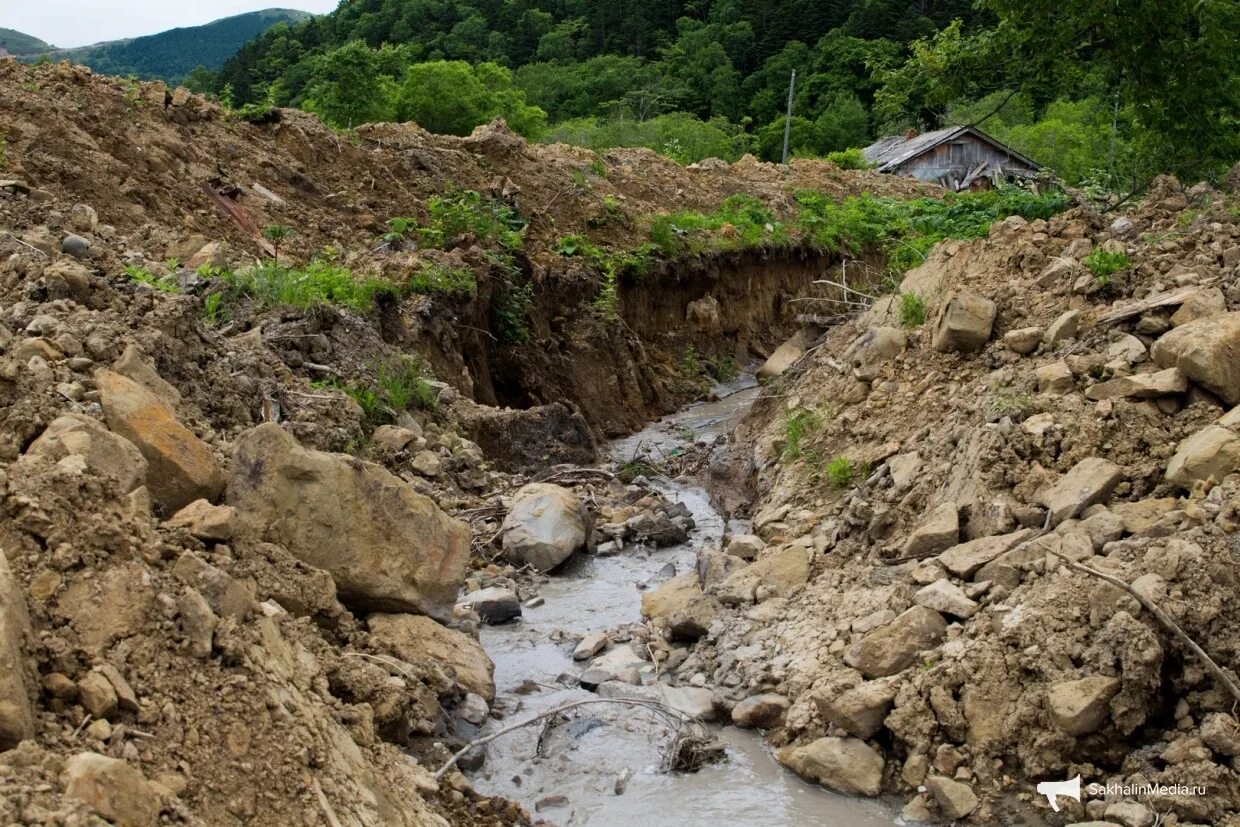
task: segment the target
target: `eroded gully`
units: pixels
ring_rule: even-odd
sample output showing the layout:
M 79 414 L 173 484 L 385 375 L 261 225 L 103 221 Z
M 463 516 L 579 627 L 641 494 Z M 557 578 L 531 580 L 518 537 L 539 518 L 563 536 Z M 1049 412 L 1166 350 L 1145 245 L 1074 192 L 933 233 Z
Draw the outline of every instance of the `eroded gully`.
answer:
M 490 743 L 484 765 L 471 775 L 478 790 L 520 801 L 538 818 L 566 827 L 648 827 L 698 825 L 831 825 L 865 827 L 895 824 L 897 810 L 886 802 L 845 797 L 804 782 L 778 765 L 757 731 L 712 726 L 713 734 L 726 744 L 727 759 L 692 773 L 667 773 L 659 770 L 669 731 L 645 711 L 609 703 L 576 708 L 554 727 L 525 726 Z M 653 588 L 673 574 L 693 570 L 698 547 L 719 543 L 725 528 L 721 514 L 712 506 L 705 490 L 692 480 L 680 479 L 654 482 L 668 499 L 685 503 L 697 525 L 688 543 L 660 550 L 631 549 L 611 557 L 578 555 L 541 587 L 542 605 L 526 609 L 519 622 L 482 628 L 482 643 L 494 662 L 498 701 L 510 711 L 506 721 L 488 723 L 485 733 L 578 699 L 598 697 L 559 678 L 579 673 L 584 666 L 571 658 L 575 640 L 586 634 L 640 622 L 641 583 Z M 751 376 L 716 389 L 720 400 L 690 406 L 610 445 L 611 460 L 622 461 L 644 450 L 657 457 L 697 440 L 714 441 L 744 415 L 758 390 Z

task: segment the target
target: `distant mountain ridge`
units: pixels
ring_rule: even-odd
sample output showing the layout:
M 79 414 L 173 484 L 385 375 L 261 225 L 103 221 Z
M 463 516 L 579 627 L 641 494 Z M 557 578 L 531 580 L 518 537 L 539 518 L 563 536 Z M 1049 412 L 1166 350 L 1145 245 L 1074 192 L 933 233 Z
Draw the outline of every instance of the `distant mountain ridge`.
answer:
M 53 46 L 35 37 L 12 29 L 0 28 L 0 56 L 21 56 L 41 53 L 55 48 Z
M 177 28 L 152 35 L 106 42 L 69 49 L 56 49 L 47 44 L 21 52 L 9 51 L 27 60 L 45 55 L 53 61 L 66 60 L 88 66 L 98 73 L 162 80 L 172 84 L 179 83 L 198 66 L 214 69 L 219 67 L 245 43 L 278 24 L 293 24 L 311 17 L 309 13 L 296 10 L 274 8 L 223 18 L 201 26 Z M 0 47 L 9 30 L 0 29 Z M 12 34 L 42 43 L 19 33 Z

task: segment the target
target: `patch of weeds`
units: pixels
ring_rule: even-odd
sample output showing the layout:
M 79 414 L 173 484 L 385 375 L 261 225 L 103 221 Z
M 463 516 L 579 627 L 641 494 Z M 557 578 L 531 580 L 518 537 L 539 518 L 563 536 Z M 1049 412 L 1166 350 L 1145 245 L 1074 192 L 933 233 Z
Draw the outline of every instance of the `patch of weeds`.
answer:
M 377 296 L 384 293 L 399 294 L 400 290 L 395 284 L 386 280 L 374 278 L 359 280 L 347 269 L 326 261 L 316 260 L 303 268 L 281 265 L 273 261 L 260 264 L 252 268 L 234 273 L 225 271 L 218 274 L 230 286 L 227 301 L 251 300 L 260 308 L 283 306 L 305 309 L 322 304 L 342 306 L 363 312 L 373 309 Z
M 696 349 L 693 345 L 689 345 L 685 350 L 682 355 L 679 366 L 679 371 L 681 375 L 687 378 L 697 378 L 701 376 L 704 371 L 701 359 Z
M 827 479 L 831 486 L 837 489 L 844 489 L 850 487 L 856 479 L 866 476 L 868 472 L 863 463 L 855 463 L 847 457 L 842 455 L 834 458 L 827 464 L 826 469 Z
M 716 360 L 714 373 L 718 381 L 724 383 L 730 382 L 735 380 L 739 374 L 739 368 L 734 357 L 730 355 L 725 355 Z
M 567 257 L 571 257 L 580 255 L 589 256 L 597 255 L 599 249 L 586 237 L 579 234 L 570 234 L 560 238 L 554 249 L 556 253 Z
M 180 259 L 173 257 L 167 257 L 164 262 L 165 269 L 170 272 L 174 272 L 180 269 L 182 265 Z
M 844 170 L 860 170 L 873 168 L 877 165 L 864 159 L 862 148 L 857 148 L 848 149 L 830 152 L 824 157 L 827 161 L 832 163 Z
M 634 457 L 620 464 L 616 470 L 616 475 L 624 484 L 629 484 L 639 477 L 654 478 L 662 475 L 661 469 L 650 459 L 643 457 Z
M 590 181 L 585 171 L 575 169 L 570 172 L 570 177 L 576 189 L 586 191 L 591 188 Z
M 596 229 L 611 225 L 628 227 L 631 223 L 619 200 L 612 196 L 605 196 L 601 211 L 588 217 L 586 223 L 589 228 Z
M 411 276 L 405 287 L 408 292 L 423 294 L 438 294 L 461 297 L 474 297 L 477 292 L 477 286 L 473 270 L 466 266 L 451 266 L 435 263 L 428 263 Z
M 592 174 L 601 179 L 608 179 L 608 170 L 606 165 L 602 159 L 597 158 L 589 164 L 589 169 Z
M 783 459 L 794 460 L 799 458 L 805 454 L 805 440 L 821 427 L 826 418 L 822 410 L 803 406 L 798 406 L 785 414 L 784 433 Z
M 918 327 L 925 323 L 926 311 L 923 299 L 915 293 L 910 292 L 900 294 L 900 322 L 905 327 Z
M 145 268 L 134 265 L 130 265 L 123 268 L 124 275 L 135 283 L 142 284 L 161 292 L 168 293 L 176 293 L 179 288 L 175 281 L 167 277 L 158 277 Z
M 375 384 L 381 403 L 396 413 L 413 408 L 429 410 L 435 408 L 438 403 L 438 395 L 427 379 L 429 371 L 425 363 L 420 359 L 409 355 L 375 364 Z
M 514 251 L 522 248 L 524 240 L 523 231 L 527 223 L 514 208 L 496 197 L 484 197 L 474 190 L 454 190 L 427 200 L 427 207 L 431 220 L 429 226 L 419 229 L 419 239 L 424 246 L 443 247 L 451 238 L 468 233 L 480 240 L 496 240 L 504 250 Z
M 387 229 L 381 240 L 391 246 L 400 246 L 406 241 L 411 231 L 416 229 L 417 223 L 415 219 L 406 217 L 393 217 L 384 222 Z
M 1189 228 L 1197 219 L 1201 215 L 1202 210 L 1198 208 L 1192 208 L 1182 211 L 1177 217 L 1177 225 L 1182 230 Z
M 1130 260 L 1124 252 L 1109 252 L 1099 248 L 1090 253 L 1083 261 L 1085 265 L 1093 274 L 1098 285 L 1105 288 L 1112 284 L 1114 274 L 1130 267 Z
M 141 97 L 141 87 L 136 77 L 131 75 L 124 80 L 124 98 L 127 112 L 131 115 L 136 114 L 137 110 L 141 108 L 144 102 Z
M 210 326 L 218 326 L 226 320 L 227 312 L 224 303 L 224 295 L 221 291 L 205 295 L 203 302 L 203 321 Z
M 619 322 L 619 310 L 618 278 L 614 267 L 604 267 L 601 284 L 599 292 L 594 301 L 594 309 L 599 318 L 605 323 L 611 325 Z
M 1022 421 L 1036 411 L 1038 407 L 1033 397 L 1028 394 L 1016 393 L 1003 389 L 998 389 L 990 399 L 986 407 L 987 421 L 994 422 L 1009 417 L 1017 421 Z
M 533 288 L 509 256 L 491 254 L 492 263 L 501 271 L 500 282 L 492 294 L 490 306 L 490 326 L 501 344 L 519 344 L 528 341 L 531 334 L 528 324 L 528 317 L 533 307 Z
M 278 266 L 279 258 L 279 253 L 282 242 L 293 234 L 293 230 L 287 226 L 279 224 L 272 224 L 263 228 L 262 233 L 263 237 L 271 243 L 274 251 L 273 256 L 274 261 Z
M 8 145 L 6 136 L 0 133 L 0 170 L 4 169 L 7 164 L 7 151 Z

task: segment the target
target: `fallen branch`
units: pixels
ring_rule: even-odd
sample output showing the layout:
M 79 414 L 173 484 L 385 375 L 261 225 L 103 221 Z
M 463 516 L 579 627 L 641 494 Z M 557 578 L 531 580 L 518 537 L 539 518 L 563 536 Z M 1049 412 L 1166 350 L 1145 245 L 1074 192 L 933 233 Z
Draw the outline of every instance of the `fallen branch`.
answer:
M 1209 672 L 1222 684 L 1238 703 L 1240 703 L 1240 688 L 1208 654 L 1168 615 L 1156 604 L 1122 580 L 1072 560 L 1063 554 L 1048 547 L 1039 539 L 1038 544 L 1049 553 L 1060 560 L 1070 568 L 1088 574 L 1122 590 L 1134 598 L 1148 611 L 1203 663 Z
M 662 716 L 678 731 L 685 726 L 697 726 L 697 721 L 692 716 L 661 703 L 647 700 L 615 698 L 588 698 L 559 705 L 553 708 L 479 738 L 472 740 L 459 750 L 440 768 L 432 775 L 436 781 L 441 780 L 448 771 L 453 768 L 462 757 L 472 749 L 485 745 L 503 736 L 574 708 L 588 705 L 608 703 L 644 708 Z M 709 736 L 703 732 L 702 737 L 709 740 Z

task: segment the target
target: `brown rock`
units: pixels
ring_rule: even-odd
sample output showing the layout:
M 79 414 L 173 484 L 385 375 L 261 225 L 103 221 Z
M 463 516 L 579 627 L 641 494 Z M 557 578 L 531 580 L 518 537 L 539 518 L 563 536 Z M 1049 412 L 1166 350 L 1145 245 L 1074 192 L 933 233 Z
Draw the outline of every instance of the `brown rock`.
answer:
M 0 752 L 13 748 L 21 741 L 34 736 L 34 717 L 27 686 L 27 672 L 23 649 L 32 634 L 24 596 L 9 567 L 5 553 L 0 548 Z
M 1150 399 L 1188 391 L 1188 378 L 1176 367 L 1152 373 L 1136 374 L 1099 383 L 1088 388 L 1085 395 L 1088 399 L 1095 400 L 1127 398 Z
M 119 492 L 128 493 L 144 483 L 148 466 L 147 461 L 135 445 L 123 437 L 110 432 L 101 422 L 81 414 L 67 413 L 54 420 L 26 451 L 26 456 L 42 458 L 52 462 L 58 462 L 68 456 L 77 456 L 83 459 L 88 470 L 100 476 L 107 476 L 116 480 Z
M 1195 482 L 1213 480 L 1218 483 L 1227 476 L 1240 470 L 1240 435 L 1220 425 L 1210 425 L 1180 442 L 1166 469 L 1166 477 L 1169 481 L 1190 489 Z
M 81 704 L 85 710 L 95 718 L 109 718 L 119 710 L 119 702 L 117 694 L 111 682 L 100 671 L 92 670 L 78 682 L 78 693 Z
M 469 531 L 464 524 L 446 515 L 436 504 L 381 467 L 349 457 L 303 449 L 294 438 L 274 423 L 266 423 L 242 434 L 237 441 L 227 499 L 237 509 L 239 520 L 268 541 L 284 545 L 296 558 L 332 573 L 342 602 L 355 608 L 384 611 L 409 611 L 447 617 L 463 582 L 470 549 Z
M 61 778 L 67 796 L 82 802 L 92 811 L 119 827 L 149 827 L 156 823 L 161 807 L 159 797 L 140 772 L 126 762 L 90 752 L 73 755 L 66 763 Z
M 884 625 L 866 635 L 863 639 L 849 647 L 844 654 L 844 663 L 860 671 L 866 678 L 877 678 L 895 674 L 914 664 L 920 652 L 936 647 L 946 634 L 946 623 L 939 613 L 923 606 L 914 606 Z
M 181 402 L 181 393 L 173 386 L 164 380 L 152 366 L 145 361 L 136 346 L 129 344 L 119 359 L 112 365 L 112 370 L 138 383 L 157 396 L 170 407 L 175 408 Z
M 702 594 L 697 574 L 693 572 L 671 578 L 657 588 L 644 592 L 641 601 L 641 615 L 653 621 L 665 620 Z
M 373 614 L 366 619 L 370 630 L 370 645 L 378 650 L 414 664 L 432 662 L 446 665 L 454 671 L 456 680 L 468 691 L 479 695 L 489 702 L 495 697 L 494 665 L 478 641 L 463 633 L 443 626 L 431 618 L 405 614 Z
M 1090 457 L 1079 462 L 1066 474 L 1039 497 L 1039 502 L 1049 509 L 1052 525 L 1076 516 L 1087 507 L 1096 503 L 1104 503 L 1124 477 L 1123 469 L 1111 461 L 1097 457 Z
M 784 548 L 768 553 L 753 563 L 729 576 L 718 588 L 718 598 L 723 604 L 732 605 L 760 602 L 763 597 L 784 597 L 807 582 L 809 577 L 809 554 L 803 545 L 791 545 Z
M 1082 679 L 1058 683 L 1049 688 L 1047 694 L 1047 706 L 1052 723 L 1065 734 L 1079 736 L 1095 731 L 1105 722 L 1109 714 L 1109 702 L 1120 690 L 1120 679 L 1104 676 L 1094 676 Z
M 785 747 L 777 753 L 778 760 L 804 779 L 846 794 L 874 797 L 881 792 L 885 762 L 881 754 L 860 739 L 852 738 L 824 737 L 802 747 Z
M 781 695 L 774 693 L 765 693 L 745 698 L 733 708 L 731 715 L 732 722 L 737 726 L 751 728 L 757 727 L 766 728 L 778 725 L 789 707 L 789 701 Z
M 878 680 L 864 682 L 853 688 L 829 697 L 816 691 L 813 698 L 823 718 L 860 738 L 869 738 L 879 731 L 892 707 L 896 694 L 895 686 L 887 681 Z
M 908 538 L 904 547 L 904 556 L 921 557 L 942 551 L 951 547 L 959 541 L 960 528 L 957 505 L 953 502 L 946 502 L 934 508 L 926 518 Z
M 990 337 L 996 313 L 996 306 L 992 301 L 976 294 L 961 292 L 945 302 L 934 325 L 933 346 L 935 350 L 971 352 L 981 349 Z
M 185 528 L 191 535 L 200 540 L 224 542 L 231 539 L 235 530 L 236 516 L 236 509 L 230 506 L 214 506 L 206 500 L 201 499 L 193 502 L 183 508 L 167 521 L 168 526 Z
M 1207 318 L 1200 318 L 1182 325 L 1165 334 L 1154 343 L 1151 353 L 1153 360 L 1163 368 L 1178 367 L 1191 379 L 1217 395 L 1229 405 L 1240 404 L 1240 311 Z
M 224 488 L 223 474 L 208 446 L 178 422 L 172 409 L 148 389 L 129 378 L 108 370 L 99 370 L 95 377 L 100 392 L 104 415 L 110 429 L 135 444 L 148 462 L 147 485 L 156 501 L 168 512 L 174 512 L 197 499 L 215 500 Z

